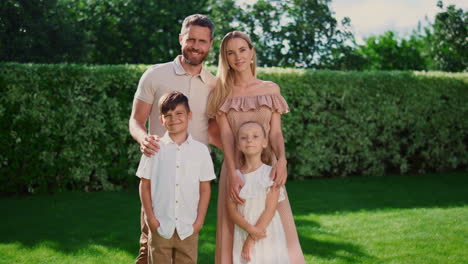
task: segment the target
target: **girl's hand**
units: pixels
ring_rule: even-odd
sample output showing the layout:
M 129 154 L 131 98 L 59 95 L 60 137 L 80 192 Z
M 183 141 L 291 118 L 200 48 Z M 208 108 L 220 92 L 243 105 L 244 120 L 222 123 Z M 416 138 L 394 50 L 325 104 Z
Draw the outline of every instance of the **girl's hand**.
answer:
M 229 181 L 229 198 L 233 201 L 238 204 L 242 204 L 246 201 L 240 197 L 239 194 L 240 191 L 244 184 L 241 179 L 237 173 L 231 173 Z
M 255 226 L 253 226 L 249 229 L 251 230 L 247 230 L 249 234 L 252 238 L 252 239 L 256 241 L 266 237 L 266 229 Z
M 272 169 L 270 176 L 270 178 L 274 181 L 276 186 L 282 186 L 286 183 L 287 177 L 287 162 L 285 158 L 280 158 Z
M 253 249 L 255 241 L 248 236 L 245 242 L 244 243 L 241 254 L 241 257 L 247 261 L 250 261 L 251 259 L 251 250 Z

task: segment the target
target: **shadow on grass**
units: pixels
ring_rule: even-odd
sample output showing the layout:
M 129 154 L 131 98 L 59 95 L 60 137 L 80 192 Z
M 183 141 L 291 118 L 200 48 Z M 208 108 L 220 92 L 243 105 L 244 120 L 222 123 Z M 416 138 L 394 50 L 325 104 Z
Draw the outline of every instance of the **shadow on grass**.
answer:
M 460 173 L 413 175 L 400 175 L 381 177 L 359 177 L 311 180 L 302 182 L 298 181 L 292 181 L 287 184 L 289 198 L 292 202 L 293 213 L 297 215 L 318 214 L 325 214 L 339 212 L 350 212 L 364 210 L 376 210 L 396 208 L 400 209 L 446 207 L 462 206 L 468 204 L 468 172 L 458 172 Z
M 335 235 L 322 230 L 320 224 L 314 221 L 308 220 L 295 220 L 296 225 L 298 228 L 299 237 L 302 249 L 304 254 L 307 255 L 313 256 L 313 258 L 330 259 L 337 259 L 344 260 L 348 263 L 360 263 L 364 259 L 372 260 L 374 258 L 365 253 L 361 247 L 347 242 L 342 242 L 339 238 L 333 239 L 334 241 L 325 241 L 312 238 L 317 235 L 326 235 L 331 238 Z M 301 233 L 301 228 L 307 229 L 307 231 Z M 307 236 L 303 234 L 306 233 Z
M 85 249 L 88 255 L 102 254 L 98 251 L 93 253 L 92 246 L 97 245 L 126 252 L 135 257 L 138 251 L 140 204 L 137 191 L 118 192 L 82 193 L 75 192 L 14 198 L 0 198 L 0 207 L 4 215 L 0 218 L 0 244 L 8 244 L 17 242 L 27 250 L 45 243 L 48 248 L 67 254 L 76 254 Z M 292 181 L 288 183 L 288 194 L 293 208 L 293 212 L 296 216 L 365 210 L 377 210 L 391 208 L 448 207 L 468 204 L 468 178 L 466 173 L 416 176 L 399 176 L 375 178 L 358 177 L 343 179 L 313 180 L 297 182 Z M 303 250 L 305 254 L 326 259 L 345 259 L 352 263 L 363 258 L 371 258 L 359 246 L 343 241 L 338 238 L 325 241 L 320 241 L 313 238 L 321 229 L 318 223 L 300 219 L 296 221 Z M 216 188 L 213 188 L 212 198 L 204 227 L 200 236 L 199 251 L 199 258 L 202 263 L 214 263 L 216 223 Z M 301 235 L 300 230 L 304 226 L 311 229 Z
M 9 209 L 3 211 L 8 212 L 0 221 L 0 243 L 20 242 L 23 247 L 32 248 L 39 244 L 46 244 L 48 248 L 66 253 L 74 253 L 85 248 L 93 256 L 92 249 L 88 248 L 93 245 L 100 245 L 112 248 L 122 249 L 133 254 L 138 253 L 139 225 L 139 215 L 140 207 L 137 192 L 110 192 L 108 193 L 64 193 L 52 195 L 16 198 L 9 198 L 1 200 L 1 207 Z

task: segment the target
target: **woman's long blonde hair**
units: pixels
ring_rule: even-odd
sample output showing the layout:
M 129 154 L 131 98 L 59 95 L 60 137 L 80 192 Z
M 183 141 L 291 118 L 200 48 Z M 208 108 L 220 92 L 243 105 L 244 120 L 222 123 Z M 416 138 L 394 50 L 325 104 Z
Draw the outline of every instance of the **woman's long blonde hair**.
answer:
M 219 109 L 226 99 L 231 93 L 234 82 L 234 75 L 233 71 L 230 67 L 227 58 L 227 44 L 229 40 L 236 38 L 240 38 L 246 41 L 250 49 L 253 49 L 254 47 L 248 35 L 242 32 L 238 31 L 233 31 L 226 34 L 223 39 L 220 48 L 218 68 L 216 78 L 217 76 L 216 84 L 215 88 L 211 91 L 208 100 L 208 104 L 207 109 L 208 115 L 212 116 L 216 116 Z M 254 50 L 254 52 L 250 66 L 253 75 L 256 76 L 256 55 Z

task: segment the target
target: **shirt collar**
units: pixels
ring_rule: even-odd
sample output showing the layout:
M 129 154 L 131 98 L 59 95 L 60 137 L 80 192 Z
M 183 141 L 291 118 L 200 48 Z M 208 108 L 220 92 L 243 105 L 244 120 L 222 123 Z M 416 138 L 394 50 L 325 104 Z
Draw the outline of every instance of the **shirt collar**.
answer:
M 174 60 L 174 69 L 176 74 L 179 75 L 190 75 L 190 73 L 187 73 L 183 67 L 181 62 L 182 56 L 183 55 L 178 55 Z M 205 69 L 202 65 L 202 68 L 200 74 L 194 76 L 200 76 L 200 79 L 205 83 L 207 83 L 209 79 L 209 74 Z
M 176 144 L 169 135 L 169 134 L 166 130 L 166 132 L 163 137 L 160 138 L 161 142 L 165 143 L 166 144 Z M 188 137 L 187 137 L 186 141 L 184 141 L 181 145 L 185 144 L 186 143 L 188 144 L 193 140 L 191 135 L 192 134 L 188 133 Z

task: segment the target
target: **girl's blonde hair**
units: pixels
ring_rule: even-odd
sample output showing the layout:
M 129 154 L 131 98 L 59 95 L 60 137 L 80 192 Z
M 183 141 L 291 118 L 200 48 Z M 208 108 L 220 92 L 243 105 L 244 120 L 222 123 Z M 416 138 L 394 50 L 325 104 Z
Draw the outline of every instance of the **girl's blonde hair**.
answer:
M 246 41 L 250 49 L 253 49 L 254 47 L 248 35 L 242 32 L 238 31 L 233 31 L 226 34 L 223 39 L 220 47 L 218 68 L 217 73 L 217 79 L 215 88 L 211 91 L 208 98 L 208 102 L 207 111 L 210 116 L 216 116 L 219 109 L 226 99 L 230 94 L 233 86 L 234 80 L 234 72 L 230 67 L 227 58 L 227 44 L 229 40 L 236 38 L 240 38 Z M 256 77 L 256 55 L 254 51 L 250 67 L 253 75 Z
M 262 150 L 261 156 L 261 160 L 264 164 L 271 165 L 272 165 L 272 162 L 271 151 L 268 143 L 267 147 Z M 246 125 L 250 124 L 254 124 L 260 127 L 264 138 L 268 140 L 267 134 L 265 128 L 259 123 L 255 121 L 248 121 L 243 123 L 239 126 L 238 133 L 236 137 L 236 142 L 239 142 L 239 133 L 242 128 Z M 245 160 L 245 156 L 240 150 L 240 157 L 239 162 L 240 160 L 240 166 L 241 166 L 245 165 L 246 159 Z

